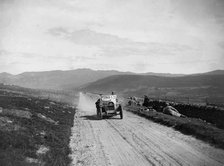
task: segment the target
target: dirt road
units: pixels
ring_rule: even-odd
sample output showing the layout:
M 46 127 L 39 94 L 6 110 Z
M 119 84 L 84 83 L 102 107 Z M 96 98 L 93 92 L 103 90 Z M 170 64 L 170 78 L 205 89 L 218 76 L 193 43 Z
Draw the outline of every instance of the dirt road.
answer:
M 72 136 L 70 142 L 70 146 L 72 150 L 71 159 L 72 157 L 72 165 L 97 166 L 106 166 L 110 165 L 115 166 L 123 166 L 166 165 L 185 165 L 198 166 L 202 165 L 215 166 L 224 165 L 224 150 L 217 149 L 205 143 L 190 136 L 187 136 L 169 127 L 163 126 L 129 112 L 124 111 L 124 118 L 122 121 L 118 116 L 108 119 L 98 120 L 96 116 L 95 104 L 96 98 L 90 95 L 80 93 L 80 97 L 78 106 L 78 110 L 75 116 L 74 125 L 72 129 Z
M 205 165 L 213 166 L 224 165 L 224 151 L 213 147 L 189 136 L 184 135 L 179 132 L 172 129 L 155 123 L 126 111 L 124 113 L 124 119 L 120 120 L 118 116 L 113 118 L 101 120 L 97 120 L 94 112 L 84 111 L 79 110 L 76 115 L 73 130 L 73 134 L 71 141 L 73 165 L 97 165 L 95 166 L 104 165 L 134 165 L 132 166 L 141 165 L 190 165 L 194 166 Z

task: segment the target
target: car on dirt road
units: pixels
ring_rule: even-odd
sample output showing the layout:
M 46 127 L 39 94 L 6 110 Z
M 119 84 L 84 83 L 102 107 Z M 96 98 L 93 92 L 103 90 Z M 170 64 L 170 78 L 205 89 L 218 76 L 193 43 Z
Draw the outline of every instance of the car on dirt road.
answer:
M 101 119 L 104 117 L 109 117 L 119 115 L 122 120 L 123 118 L 123 112 L 122 105 L 119 103 L 118 102 L 117 95 L 111 94 L 113 95 L 100 95 L 100 97 L 95 104 L 96 104 L 96 108 L 97 116 L 100 120 Z

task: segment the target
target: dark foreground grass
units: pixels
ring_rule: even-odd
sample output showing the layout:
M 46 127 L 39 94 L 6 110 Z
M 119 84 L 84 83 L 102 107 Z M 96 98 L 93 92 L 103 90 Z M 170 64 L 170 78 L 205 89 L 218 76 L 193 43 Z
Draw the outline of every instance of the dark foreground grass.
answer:
M 69 140 L 71 133 L 71 128 L 73 124 L 73 120 L 75 112 L 74 108 L 65 103 L 54 102 L 50 100 L 46 99 L 42 99 L 36 98 L 30 96 L 26 96 L 1 90 L 0 93 L 0 106 L 2 111 L 0 113 L 0 166 L 33 166 L 37 165 L 56 166 L 64 166 L 69 165 L 70 162 L 69 153 L 70 155 Z M 21 113 L 22 111 L 31 113 L 30 116 L 23 116 L 15 112 Z M 41 146 L 46 149 L 41 152 L 37 153 Z M 10 110 L 9 114 L 6 110 Z M 14 110 L 15 114 L 12 114 Z
M 160 112 L 152 111 L 148 111 L 144 110 L 144 107 L 136 106 L 126 106 L 126 110 L 151 120 L 158 123 L 171 127 L 185 134 L 194 136 L 195 137 L 213 145 L 220 148 L 224 149 L 224 130 L 220 129 L 213 125 L 205 122 L 199 119 L 193 118 L 188 118 L 176 117 L 164 114 Z

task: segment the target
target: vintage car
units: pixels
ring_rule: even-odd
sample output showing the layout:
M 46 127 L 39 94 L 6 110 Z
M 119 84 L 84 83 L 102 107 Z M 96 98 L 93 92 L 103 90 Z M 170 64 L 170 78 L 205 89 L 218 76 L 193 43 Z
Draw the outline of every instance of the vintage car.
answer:
M 117 95 L 100 95 L 100 97 L 95 104 L 96 104 L 97 116 L 100 120 L 101 119 L 104 117 L 108 117 L 118 115 L 120 115 L 120 118 L 123 119 L 123 112 L 121 104 L 119 104 L 117 99 Z

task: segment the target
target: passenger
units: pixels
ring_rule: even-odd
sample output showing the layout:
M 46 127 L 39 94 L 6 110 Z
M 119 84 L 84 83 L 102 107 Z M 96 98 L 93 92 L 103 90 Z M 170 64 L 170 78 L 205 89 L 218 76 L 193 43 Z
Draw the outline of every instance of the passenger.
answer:
M 114 103 L 115 106 L 118 101 L 117 96 L 113 91 L 112 91 L 111 95 L 110 96 L 111 101 Z
M 148 96 L 144 95 L 144 97 L 143 106 L 148 107 L 149 105 L 149 100 Z
M 100 98 L 95 102 L 96 108 L 98 108 L 100 104 Z
M 99 108 L 102 102 L 102 94 L 100 94 L 100 98 L 95 102 L 96 108 Z

